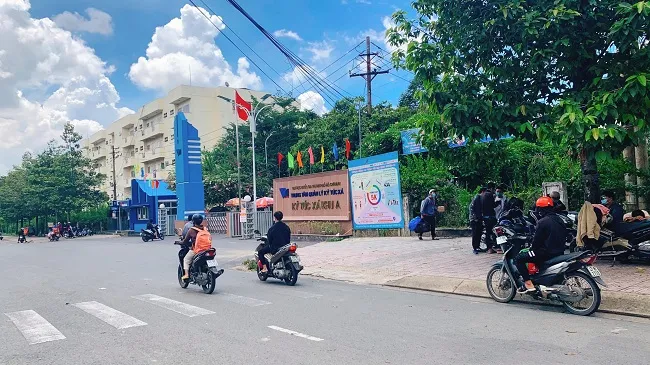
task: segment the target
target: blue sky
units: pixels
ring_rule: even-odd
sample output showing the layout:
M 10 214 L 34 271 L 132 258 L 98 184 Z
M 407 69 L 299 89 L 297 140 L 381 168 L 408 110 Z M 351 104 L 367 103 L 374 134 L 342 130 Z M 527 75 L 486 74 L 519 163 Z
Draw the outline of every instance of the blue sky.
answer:
M 113 33 L 109 35 L 83 32 L 74 33 L 93 48 L 98 56 L 116 69 L 109 77 L 119 93 L 120 105 L 134 110 L 163 92 L 135 85 L 128 75 L 131 65 L 144 55 L 156 27 L 164 25 L 180 15 L 179 10 L 189 2 L 172 0 L 166 1 L 143 0 L 135 1 L 116 0 L 112 1 L 68 0 L 51 1 L 33 0 L 31 13 L 34 18 L 53 17 L 66 11 L 84 16 L 86 8 L 95 8 L 112 16 Z M 297 33 L 304 41 L 298 41 L 285 37 L 280 39 L 282 43 L 309 63 L 313 56 L 307 49 L 310 42 L 326 42 L 333 50 L 329 57 L 312 63 L 315 67 L 323 68 L 353 47 L 352 41 L 361 41 L 364 33 L 372 30 L 379 34 L 384 32 L 383 19 L 399 8 L 408 8 L 408 1 L 347 0 L 343 2 L 339 0 L 316 1 L 312 0 L 240 0 L 240 4 L 261 24 L 271 32 L 281 29 L 286 29 Z M 209 0 L 205 2 L 222 18 L 226 25 L 240 36 L 280 74 L 291 71 L 291 67 L 282 55 L 240 14 L 224 0 Z M 394 103 L 408 84 L 403 79 L 390 75 L 378 76 L 374 83 L 374 102 L 386 100 Z M 226 60 L 233 66 L 243 55 L 220 34 L 216 39 L 217 46 L 221 49 Z M 364 93 L 363 79 L 344 76 L 335 84 L 353 95 L 360 95 Z M 287 82 L 282 80 L 247 49 L 241 48 L 286 90 L 292 88 Z M 353 59 L 352 53 L 328 69 L 332 71 L 344 67 L 330 78 L 335 80 L 351 67 L 342 64 Z M 249 69 L 261 77 L 265 89 L 274 91 L 277 87 L 254 66 Z M 411 79 L 409 74 L 399 72 L 400 78 Z M 375 40 L 378 45 L 387 48 L 383 42 Z M 293 93 L 298 94 L 305 90 L 301 87 Z M 195 0 L 198 6 L 203 6 L 200 0 Z M 225 34 L 232 36 L 226 29 Z

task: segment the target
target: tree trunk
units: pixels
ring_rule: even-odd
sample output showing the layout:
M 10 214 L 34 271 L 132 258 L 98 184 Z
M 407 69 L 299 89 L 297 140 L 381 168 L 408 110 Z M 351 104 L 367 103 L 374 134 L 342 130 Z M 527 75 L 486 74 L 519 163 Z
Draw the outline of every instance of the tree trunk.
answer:
M 584 196 L 585 200 L 589 201 L 593 204 L 600 203 L 600 197 L 599 176 L 597 167 L 597 163 L 594 151 L 583 149 L 581 153 L 581 168 L 583 176 L 584 190 Z
M 626 211 L 631 211 L 638 208 L 637 191 L 637 177 L 633 174 L 625 174 L 626 196 Z M 636 165 L 635 152 L 635 147 L 631 145 L 625 148 L 623 152 L 623 156 L 626 162 L 630 163 L 632 165 Z
M 647 173 L 648 169 L 648 150 L 647 145 L 644 141 L 635 148 L 635 154 L 636 168 L 642 173 Z M 649 209 L 644 194 L 638 194 L 638 209 Z M 642 176 L 637 176 L 637 188 L 641 188 L 642 191 L 645 186 L 645 178 Z

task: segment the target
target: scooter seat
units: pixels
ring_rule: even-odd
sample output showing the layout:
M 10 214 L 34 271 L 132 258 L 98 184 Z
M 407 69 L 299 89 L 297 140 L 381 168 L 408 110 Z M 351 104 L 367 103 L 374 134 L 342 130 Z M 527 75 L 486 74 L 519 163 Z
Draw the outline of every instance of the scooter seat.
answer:
M 544 262 L 542 266 L 551 266 L 562 262 L 569 261 L 573 260 L 579 257 L 584 255 L 584 252 L 575 252 L 573 253 L 567 254 L 555 257 L 551 259 Z

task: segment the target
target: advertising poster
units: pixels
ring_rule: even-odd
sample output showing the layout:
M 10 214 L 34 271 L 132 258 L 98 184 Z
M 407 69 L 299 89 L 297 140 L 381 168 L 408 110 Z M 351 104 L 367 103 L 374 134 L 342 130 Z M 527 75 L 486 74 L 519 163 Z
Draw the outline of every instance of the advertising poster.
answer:
M 416 154 L 424 152 L 428 152 L 427 148 L 422 146 L 422 144 L 417 142 L 418 137 L 422 132 L 420 128 L 408 129 L 410 130 L 401 131 L 402 149 L 402 154 L 405 155 Z
M 349 174 L 352 198 L 353 228 L 358 230 L 367 229 L 404 228 L 402 205 L 402 198 L 400 180 L 398 156 L 397 152 L 390 153 L 349 161 Z

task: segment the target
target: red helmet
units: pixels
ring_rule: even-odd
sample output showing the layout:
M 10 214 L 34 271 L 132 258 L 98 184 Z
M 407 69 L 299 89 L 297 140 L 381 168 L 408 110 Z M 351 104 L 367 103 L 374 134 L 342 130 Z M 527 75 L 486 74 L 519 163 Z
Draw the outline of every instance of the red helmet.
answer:
M 554 206 L 554 202 L 552 198 L 548 196 L 543 196 L 536 200 L 536 207 L 541 208 L 553 207 Z

